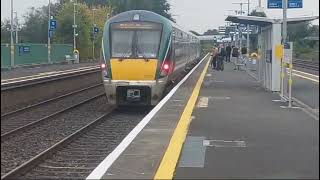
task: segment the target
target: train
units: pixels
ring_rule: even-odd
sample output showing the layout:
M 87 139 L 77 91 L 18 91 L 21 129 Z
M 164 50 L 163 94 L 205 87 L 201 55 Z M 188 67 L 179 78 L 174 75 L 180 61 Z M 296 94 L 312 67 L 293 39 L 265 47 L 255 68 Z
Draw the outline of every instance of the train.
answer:
M 107 20 L 104 26 L 102 40 L 100 64 L 101 68 L 103 83 L 108 103 L 115 105 L 137 105 L 154 106 L 162 99 L 166 86 L 177 78 L 179 73 L 190 70 L 193 64 L 199 62 L 201 50 L 199 38 L 190 32 L 184 30 L 176 24 L 168 19 L 156 13 L 144 10 L 131 10 L 119 14 Z

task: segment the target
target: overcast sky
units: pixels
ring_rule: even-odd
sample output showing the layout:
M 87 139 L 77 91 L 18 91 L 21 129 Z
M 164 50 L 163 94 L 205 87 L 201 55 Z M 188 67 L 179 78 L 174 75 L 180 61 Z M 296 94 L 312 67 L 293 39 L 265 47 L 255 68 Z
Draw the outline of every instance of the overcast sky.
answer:
M 232 3 L 247 2 L 247 0 L 167 0 L 171 5 L 171 12 L 179 25 L 189 30 L 194 30 L 200 33 L 202 33 L 208 29 L 216 28 L 221 25 L 224 25 L 224 20 L 228 14 L 233 14 L 232 10 L 240 10 L 240 4 L 234 4 Z M 288 9 L 288 17 L 296 17 L 306 15 L 319 15 L 319 0 L 303 0 L 303 9 Z M 18 12 L 18 16 L 22 17 L 31 6 L 38 7 L 48 3 L 48 0 L 13 0 L 14 4 L 14 10 Z M 1 0 L 1 19 L 8 18 L 10 17 L 10 0 Z M 268 9 L 267 8 L 266 12 L 269 17 L 274 17 L 281 18 L 282 14 L 282 10 Z M 258 6 L 258 0 L 250 0 L 251 5 L 250 6 L 251 10 Z M 262 6 L 266 7 L 267 0 L 262 0 Z M 244 5 L 244 10 L 247 10 L 247 5 Z M 319 20 L 312 23 L 319 24 Z M 57 0 L 52 0 L 50 1 L 54 2 Z

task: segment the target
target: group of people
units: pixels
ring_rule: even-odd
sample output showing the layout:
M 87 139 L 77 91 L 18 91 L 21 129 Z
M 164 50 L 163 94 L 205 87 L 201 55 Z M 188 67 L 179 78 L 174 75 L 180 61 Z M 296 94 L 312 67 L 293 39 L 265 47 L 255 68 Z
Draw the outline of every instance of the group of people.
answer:
M 235 46 L 231 46 L 229 43 L 225 48 L 224 44 L 220 44 L 219 47 L 213 47 L 212 53 L 211 56 L 212 56 L 211 65 L 212 69 L 215 69 L 219 71 L 223 71 L 224 67 L 223 61 L 225 60 L 227 63 L 231 62 L 231 57 L 234 58 L 235 65 L 239 60 L 239 54 L 240 56 L 239 48 Z M 242 57 L 246 55 L 247 53 L 247 49 L 246 47 L 242 47 L 241 50 Z

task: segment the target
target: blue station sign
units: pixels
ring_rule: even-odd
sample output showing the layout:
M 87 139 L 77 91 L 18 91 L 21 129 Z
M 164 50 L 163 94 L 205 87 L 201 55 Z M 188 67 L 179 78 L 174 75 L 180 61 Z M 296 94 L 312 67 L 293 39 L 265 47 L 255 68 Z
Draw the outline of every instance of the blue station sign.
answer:
M 55 30 L 57 26 L 57 21 L 55 20 L 50 20 L 50 30 Z
M 268 0 L 268 1 L 267 5 L 268 9 L 277 9 L 282 8 L 282 1 L 284 0 Z M 287 7 L 290 8 L 302 8 L 303 6 L 303 4 L 302 0 L 287 0 L 288 2 L 288 3 Z

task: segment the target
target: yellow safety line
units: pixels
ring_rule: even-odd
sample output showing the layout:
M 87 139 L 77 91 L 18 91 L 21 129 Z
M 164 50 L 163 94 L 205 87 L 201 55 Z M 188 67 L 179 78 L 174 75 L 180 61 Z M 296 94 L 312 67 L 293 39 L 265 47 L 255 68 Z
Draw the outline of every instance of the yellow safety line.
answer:
M 209 64 L 210 61 L 208 61 L 202 73 L 199 78 L 195 87 L 182 114 L 180 119 L 174 132 L 172 136 L 169 144 L 161 162 L 159 167 L 158 168 L 154 177 L 154 179 L 172 179 L 181 151 L 184 142 L 187 134 L 189 125 L 191 121 L 191 116 L 198 96 L 200 91 L 201 87 L 203 81 L 208 68 Z

